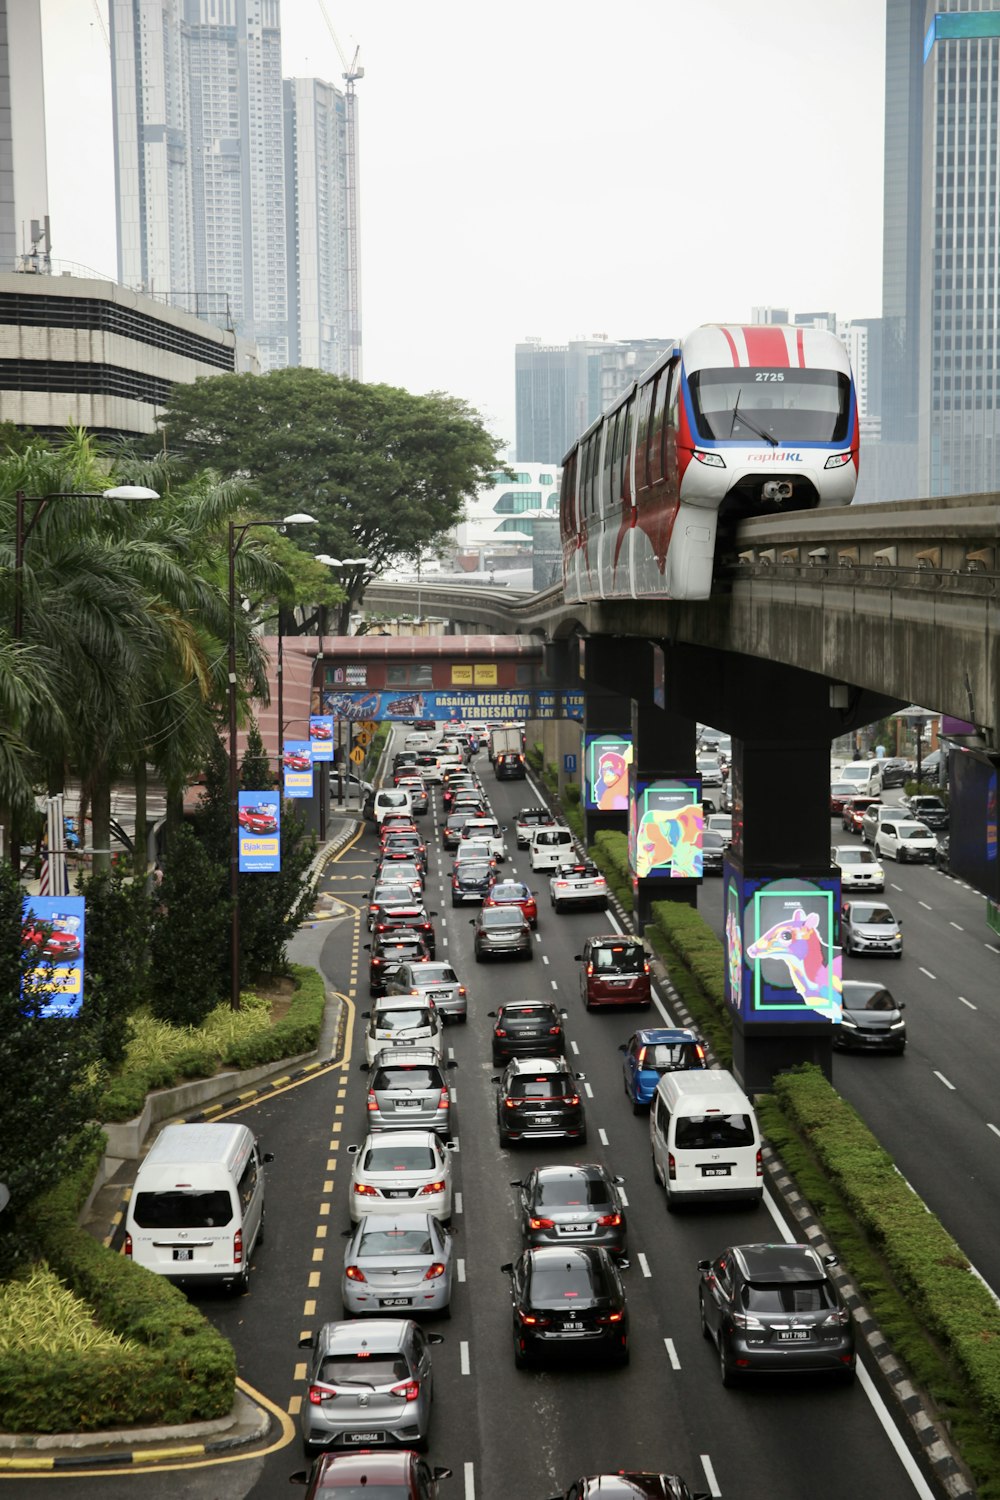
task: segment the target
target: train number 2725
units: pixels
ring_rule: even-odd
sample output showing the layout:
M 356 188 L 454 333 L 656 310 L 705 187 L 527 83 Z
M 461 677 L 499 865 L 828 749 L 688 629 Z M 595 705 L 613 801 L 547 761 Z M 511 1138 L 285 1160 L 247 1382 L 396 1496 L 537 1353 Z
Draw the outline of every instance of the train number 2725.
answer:
M 783 372 L 777 371 L 756 371 L 755 376 L 755 382 L 775 382 L 784 381 L 784 376 Z

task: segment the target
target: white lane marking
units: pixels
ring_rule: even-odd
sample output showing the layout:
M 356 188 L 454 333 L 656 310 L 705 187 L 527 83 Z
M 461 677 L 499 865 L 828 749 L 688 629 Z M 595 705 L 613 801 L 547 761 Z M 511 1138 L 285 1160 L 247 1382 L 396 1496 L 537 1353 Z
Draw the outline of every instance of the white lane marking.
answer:
M 606 1133 L 603 1127 L 599 1127 L 598 1134 L 602 1144 L 605 1146 L 609 1146 L 609 1141 Z
M 450 1137 L 453 1144 L 451 1149 L 456 1153 L 460 1153 L 460 1141 L 457 1135 Z
M 930 1489 L 897 1428 L 861 1359 L 856 1366 L 858 1380 L 876 1416 L 894 1448 L 919 1500 L 934 1500 L 934 1492 Z M 764 1188 L 764 1203 L 785 1243 L 796 1243 L 796 1238 L 784 1221 L 770 1192 Z M 721 1495 L 717 1488 L 712 1491 L 713 1495 Z
M 942 1073 L 937 1070 L 933 1070 L 935 1076 L 951 1091 L 956 1091 L 956 1086 L 949 1081 Z
M 456 1191 L 454 1195 L 454 1210 L 456 1214 L 462 1214 L 463 1210 L 463 1196 L 461 1191 Z
M 928 978 L 932 980 L 936 980 L 936 975 L 923 966 L 919 966 L 921 972 L 925 974 Z
M 925 909 L 930 911 L 934 908 L 927 903 L 921 900 L 918 900 L 918 904 Z
M 585 1080 L 584 1083 L 584 1090 L 588 1098 L 593 1099 L 594 1096 L 592 1087 L 589 1082 Z
M 470 1370 L 469 1343 L 465 1341 L 460 1341 L 460 1366 L 462 1375 L 470 1375 Z
M 575 1040 L 570 1039 L 570 1048 L 574 1055 L 579 1055 L 579 1047 Z
M 984 945 L 991 951 L 998 953 L 1000 953 L 1000 947 L 999 947 L 991 942 L 985 942 Z
M 718 1484 L 710 1457 L 705 1453 L 700 1456 L 711 1496 L 716 1500 L 720 1497 L 722 1492 Z
M 951 921 L 949 925 L 954 926 L 952 927 L 961 932 L 965 930 L 961 925 L 953 921 Z
M 457 1088 L 455 1083 L 449 1084 L 450 1099 L 452 1103 L 457 1102 Z
M 464 1464 L 464 1492 L 465 1500 L 475 1500 L 474 1465 L 471 1461 Z
M 457 1258 L 457 1273 L 459 1282 L 463 1284 L 466 1280 L 466 1264 L 464 1258 Z
M 534 935 L 535 941 L 540 944 L 541 940 L 541 936 L 536 929 Z
M 623 1206 L 627 1208 L 630 1205 L 626 1194 L 623 1188 L 619 1187 L 619 1195 Z
M 442 943 L 444 947 L 448 947 L 449 943 L 449 939 L 446 937 L 442 937 Z
M 1000 1136 L 1000 1127 L 990 1122 L 987 1122 L 987 1128 L 991 1131 L 998 1136 Z
M 550 961 L 548 955 L 542 955 L 542 960 L 543 964 L 548 965 Z
M 643 1276 L 648 1279 L 652 1275 L 645 1253 L 640 1252 L 637 1257 L 638 1262 L 642 1271 Z
M 979 1008 L 960 994 L 957 998 L 969 1008 L 975 1011 Z
M 674 1370 L 680 1370 L 681 1366 L 675 1348 L 673 1340 L 665 1337 L 664 1342 L 671 1365 Z
M 902 887 L 897 884 L 890 882 L 891 889 L 902 892 Z
M 551 987 L 554 991 L 558 989 L 558 983 L 554 980 L 550 980 Z
M 454 1048 L 449 1045 L 447 1050 L 448 1060 L 454 1060 Z

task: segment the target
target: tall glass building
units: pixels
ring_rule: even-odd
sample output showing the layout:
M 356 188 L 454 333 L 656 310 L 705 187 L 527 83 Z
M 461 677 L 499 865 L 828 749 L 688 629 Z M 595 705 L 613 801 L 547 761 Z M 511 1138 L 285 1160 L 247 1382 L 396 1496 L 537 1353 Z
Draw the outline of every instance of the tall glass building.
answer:
M 1000 196 L 998 192 L 998 141 L 1000 126 L 1000 4 L 997 0 L 887 0 L 882 438 L 881 466 L 896 482 L 882 493 L 937 496 L 1000 489 Z
M 344 94 L 328 83 L 310 78 L 284 80 L 285 137 L 286 235 L 289 282 L 289 362 L 344 376 L 351 375 L 350 300 L 347 255 L 346 103 Z

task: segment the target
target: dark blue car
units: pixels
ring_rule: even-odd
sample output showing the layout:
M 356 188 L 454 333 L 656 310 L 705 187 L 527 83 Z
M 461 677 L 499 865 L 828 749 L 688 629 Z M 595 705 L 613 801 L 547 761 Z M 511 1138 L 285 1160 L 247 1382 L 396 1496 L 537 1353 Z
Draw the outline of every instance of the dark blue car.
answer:
M 628 1042 L 620 1044 L 619 1050 L 623 1053 L 623 1070 L 625 1090 L 632 1103 L 634 1113 L 638 1115 L 649 1108 L 660 1079 L 666 1072 L 707 1068 L 705 1045 L 699 1035 L 690 1029 L 645 1028 L 635 1032 Z

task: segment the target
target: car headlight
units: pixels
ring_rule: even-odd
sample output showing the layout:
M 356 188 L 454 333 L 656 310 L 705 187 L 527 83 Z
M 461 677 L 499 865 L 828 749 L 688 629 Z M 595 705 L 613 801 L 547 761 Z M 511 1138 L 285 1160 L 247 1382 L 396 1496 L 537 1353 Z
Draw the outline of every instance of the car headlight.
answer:
M 901 1019 L 891 1024 L 890 1025 L 889 1029 L 894 1031 L 906 1028 L 905 1027 L 905 1021 Z
M 850 1029 L 858 1029 L 857 1022 L 848 1015 L 846 1011 L 842 1013 L 841 1020 L 841 1025 Z
M 704 450 L 694 449 L 692 452 L 692 457 L 703 465 L 713 467 L 724 469 L 726 466 L 723 458 L 720 453 Z
M 849 451 L 844 453 L 831 455 L 825 462 L 824 468 L 828 470 L 842 468 L 852 460 L 852 453 Z

